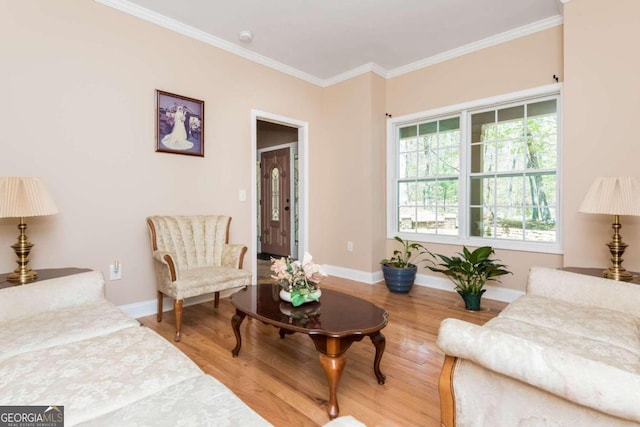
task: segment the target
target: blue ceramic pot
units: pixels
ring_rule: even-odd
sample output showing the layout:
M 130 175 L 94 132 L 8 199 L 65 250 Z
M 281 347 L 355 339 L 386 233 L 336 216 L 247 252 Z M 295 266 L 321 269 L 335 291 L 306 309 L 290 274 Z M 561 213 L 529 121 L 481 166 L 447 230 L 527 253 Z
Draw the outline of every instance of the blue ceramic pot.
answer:
M 385 282 L 390 292 L 394 293 L 405 294 L 409 292 L 414 283 L 417 272 L 417 266 L 405 268 L 400 268 L 383 265 L 382 269 Z

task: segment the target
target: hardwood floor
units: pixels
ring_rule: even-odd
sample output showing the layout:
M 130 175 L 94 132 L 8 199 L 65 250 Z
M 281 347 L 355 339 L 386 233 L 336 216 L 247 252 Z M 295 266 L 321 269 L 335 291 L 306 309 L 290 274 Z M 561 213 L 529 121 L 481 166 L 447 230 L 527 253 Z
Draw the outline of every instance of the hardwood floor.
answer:
M 339 415 L 351 415 L 369 426 L 439 426 L 439 403 L 437 384 L 443 356 L 435 343 L 440 322 L 445 318 L 453 317 L 480 324 L 496 316 L 506 303 L 483 299 L 483 307 L 490 310 L 475 312 L 464 311 L 460 297 L 454 293 L 417 286 L 407 295 L 391 294 L 383 284 L 369 285 L 343 279 L 328 277 L 321 286 L 365 298 L 389 312 L 389 325 L 382 331 L 386 338 L 386 347 L 380 368 L 386 376 L 386 384 L 378 385 L 373 370 L 374 347 L 368 339 L 353 344 L 346 354 L 347 363 L 338 387 Z M 328 394 L 327 381 L 311 339 L 301 334 L 290 335 L 280 340 L 277 329 L 247 317 L 242 324 L 242 349 L 237 359 L 232 357 L 231 350 L 236 344 L 230 321 L 234 309 L 229 299 L 221 299 L 219 309 L 214 310 L 212 302 L 186 307 L 183 313 L 182 342 L 173 343 L 174 330 L 173 312 L 165 313 L 163 322 L 157 323 L 154 315 L 139 319 L 143 325 L 156 331 L 184 352 L 206 372 L 221 381 L 246 403 L 275 426 L 319 426 L 329 421 L 326 409 Z

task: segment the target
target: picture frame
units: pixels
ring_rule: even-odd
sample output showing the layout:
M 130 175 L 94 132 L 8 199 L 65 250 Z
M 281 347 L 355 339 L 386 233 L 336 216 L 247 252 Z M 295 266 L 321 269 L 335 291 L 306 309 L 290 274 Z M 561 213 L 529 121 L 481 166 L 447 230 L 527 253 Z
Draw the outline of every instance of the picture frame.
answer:
M 156 89 L 156 152 L 162 152 L 204 157 L 204 101 Z

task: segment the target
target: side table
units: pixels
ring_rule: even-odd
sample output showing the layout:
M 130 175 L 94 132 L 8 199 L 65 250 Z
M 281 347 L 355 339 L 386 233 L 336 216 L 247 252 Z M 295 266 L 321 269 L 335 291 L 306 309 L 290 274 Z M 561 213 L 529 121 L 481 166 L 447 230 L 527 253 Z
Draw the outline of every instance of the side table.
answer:
M 32 282 L 25 284 L 35 283 L 39 281 L 62 277 L 85 272 L 91 271 L 91 269 L 83 268 L 59 268 L 55 269 L 43 269 L 37 270 L 38 276 L 36 280 Z M 10 282 L 7 281 L 7 276 L 11 273 L 4 273 L 0 275 L 0 289 L 9 288 L 15 286 L 23 286 L 23 285 Z
M 580 274 L 598 277 L 605 278 L 604 274 L 605 268 L 595 268 L 573 267 L 562 267 L 561 270 L 575 273 Z M 633 279 L 629 282 L 625 282 L 628 283 L 640 284 L 640 273 L 634 272 L 630 272 L 633 274 Z

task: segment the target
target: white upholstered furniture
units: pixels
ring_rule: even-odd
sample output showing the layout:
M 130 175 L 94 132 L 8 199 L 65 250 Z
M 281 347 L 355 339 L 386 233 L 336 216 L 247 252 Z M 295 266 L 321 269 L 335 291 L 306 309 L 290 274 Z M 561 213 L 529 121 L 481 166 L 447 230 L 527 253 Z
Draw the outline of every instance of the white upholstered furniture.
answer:
M 0 290 L 0 405 L 64 405 L 66 426 L 266 426 L 270 425 L 219 381 L 203 373 L 198 366 L 166 340 L 127 316 L 104 298 L 104 282 L 101 272 L 89 272 Z
M 174 312 L 176 328 L 175 340 L 179 341 L 181 337 L 182 311 L 184 298 L 214 293 L 214 308 L 218 307 L 220 291 L 246 286 L 251 283 L 251 273 L 242 270 L 244 256 L 247 250 L 246 246 L 228 243 L 231 217 L 216 215 L 197 215 L 193 216 L 151 216 L 146 219 L 151 236 L 152 251 L 158 289 L 158 305 L 157 320 L 162 321 L 163 295 L 174 298 Z
M 130 318 L 104 298 L 104 280 L 101 273 L 92 271 L 0 290 L 0 406 L 29 405 L 64 405 L 65 426 L 113 427 L 174 426 L 194 427 L 239 426 L 258 427 L 271 425 L 244 403 L 230 390 L 216 379 L 206 374 L 184 354 L 159 335 Z M 332 427 L 365 427 L 351 416 L 343 416 L 326 424 Z
M 454 319 L 444 319 L 439 330 L 438 344 L 446 355 L 440 382 L 442 416 L 443 426 L 459 426 L 640 426 L 640 285 L 633 284 L 550 269 L 536 267 L 530 270 L 526 294 L 512 303 L 497 317 L 481 326 Z

